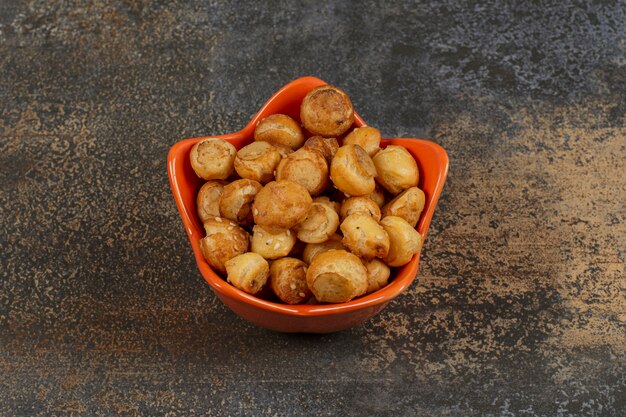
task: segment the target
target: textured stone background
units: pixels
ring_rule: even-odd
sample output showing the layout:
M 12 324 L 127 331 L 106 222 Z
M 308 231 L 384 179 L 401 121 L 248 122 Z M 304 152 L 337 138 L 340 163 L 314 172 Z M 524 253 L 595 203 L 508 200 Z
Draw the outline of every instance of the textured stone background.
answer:
M 374 2 L 259 2 L 256 6 L 236 1 L 6 1 L 0 2 L 0 415 L 167 415 L 518 416 L 626 416 L 626 127 L 626 9 L 621 1 L 488 2 L 467 6 L 455 1 L 437 0 L 425 4 Z M 233 315 L 217 300 L 198 272 L 168 186 L 165 161 L 168 148 L 181 138 L 237 131 L 277 88 L 301 75 L 314 75 L 347 89 L 361 115 L 388 136 L 429 137 L 449 150 L 451 172 L 425 246 L 418 281 L 376 318 L 349 331 L 322 336 L 274 334 L 252 326 Z

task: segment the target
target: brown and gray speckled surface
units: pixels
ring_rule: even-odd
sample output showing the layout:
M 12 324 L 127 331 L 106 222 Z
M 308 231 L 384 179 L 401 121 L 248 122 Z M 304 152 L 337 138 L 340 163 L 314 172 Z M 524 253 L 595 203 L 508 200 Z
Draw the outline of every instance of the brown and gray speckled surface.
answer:
M 242 2 L 122 1 L 0 1 L 0 415 L 111 415 L 574 416 L 626 416 L 626 117 L 626 10 L 620 1 L 487 2 L 469 6 L 445 0 L 424 3 L 344 2 L 337 4 L 270 2 L 254 6 Z M 311 74 L 346 88 L 362 116 L 389 136 L 423 136 L 446 147 L 451 159 L 450 175 L 424 250 L 418 281 L 369 323 L 332 336 L 276 335 L 239 320 L 218 301 L 198 273 L 168 186 L 165 163 L 168 147 L 184 137 L 237 131 L 276 89 L 296 77 Z

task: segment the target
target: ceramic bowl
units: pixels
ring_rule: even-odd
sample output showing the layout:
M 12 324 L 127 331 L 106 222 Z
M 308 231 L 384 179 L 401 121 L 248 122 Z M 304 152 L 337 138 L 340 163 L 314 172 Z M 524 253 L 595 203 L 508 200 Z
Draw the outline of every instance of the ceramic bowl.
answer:
M 180 141 L 171 148 L 168 155 L 168 173 L 172 192 L 201 274 L 216 294 L 230 309 L 243 318 L 259 326 L 279 332 L 326 333 L 338 331 L 362 323 L 377 314 L 393 299 L 407 289 L 415 278 L 419 266 L 420 253 L 416 254 L 408 264 L 396 270 L 387 286 L 371 294 L 340 304 L 298 305 L 288 305 L 264 300 L 241 291 L 229 284 L 211 269 L 202 256 L 198 242 L 205 234 L 202 224 L 197 215 L 195 203 L 197 192 L 203 182 L 192 170 L 189 160 L 189 154 L 193 145 L 204 138 L 200 137 Z M 381 148 L 391 144 L 404 146 L 416 159 L 420 173 L 419 186 L 426 195 L 425 206 L 417 230 L 425 237 L 445 181 L 448 169 L 448 157 L 444 149 L 436 143 L 415 138 L 382 138 Z M 299 121 L 300 104 L 305 95 L 314 88 L 328 83 L 313 77 L 303 77 L 289 83 L 275 93 L 243 129 L 235 133 L 213 136 L 221 138 L 231 143 L 238 149 L 251 142 L 257 122 L 267 116 L 277 113 L 286 114 Z M 356 113 L 353 127 L 365 126 L 365 122 Z

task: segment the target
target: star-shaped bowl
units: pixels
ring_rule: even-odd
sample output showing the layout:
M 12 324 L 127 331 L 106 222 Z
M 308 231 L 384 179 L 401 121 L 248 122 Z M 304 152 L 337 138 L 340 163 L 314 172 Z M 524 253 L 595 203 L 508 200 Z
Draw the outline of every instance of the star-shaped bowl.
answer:
M 168 155 L 168 172 L 171 188 L 201 274 L 220 299 L 237 314 L 255 324 L 278 332 L 329 333 L 348 328 L 363 322 L 380 312 L 390 301 L 407 289 L 415 278 L 418 269 L 420 253 L 416 254 L 408 264 L 393 271 L 390 283 L 378 291 L 345 303 L 309 305 L 287 305 L 261 299 L 239 290 L 228 283 L 212 270 L 201 254 L 198 241 L 206 235 L 196 212 L 196 194 L 203 182 L 194 172 L 189 161 L 189 154 L 193 145 L 206 137 L 181 140 L 171 148 Z M 406 148 L 416 160 L 420 171 L 419 186 L 426 195 L 425 206 L 416 229 L 425 237 L 447 175 L 448 167 L 448 155 L 440 145 L 425 140 L 409 138 L 382 138 L 381 147 L 389 145 L 400 145 Z M 290 82 L 275 93 L 243 129 L 234 133 L 216 136 L 230 142 L 238 149 L 252 142 L 254 130 L 258 121 L 272 114 L 280 113 L 286 114 L 299 121 L 300 104 L 307 93 L 314 88 L 328 83 L 313 77 L 303 77 Z M 356 113 L 353 128 L 367 125 Z

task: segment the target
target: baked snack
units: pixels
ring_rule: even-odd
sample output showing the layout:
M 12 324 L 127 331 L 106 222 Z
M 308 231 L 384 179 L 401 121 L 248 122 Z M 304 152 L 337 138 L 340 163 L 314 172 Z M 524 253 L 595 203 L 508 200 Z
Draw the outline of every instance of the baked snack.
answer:
M 361 196 L 357 197 L 351 197 L 345 200 L 341 205 L 340 211 L 339 213 L 342 221 L 350 215 L 360 213 L 367 214 L 374 218 L 376 221 L 380 221 L 381 217 L 381 211 L 378 205 L 373 200 L 366 196 Z
M 412 187 L 417 186 L 419 179 L 419 173 L 416 161 L 413 157 L 404 147 L 399 146 L 390 145 L 380 151 L 373 157 L 373 161 L 376 168 L 377 174 L 376 180 L 388 191 L 393 195 L 397 195 L 405 189 Z
M 236 148 L 230 143 L 218 138 L 207 138 L 196 143 L 192 148 L 190 152 L 190 162 L 193 169 L 198 176 L 206 180 L 223 179 L 227 178 L 233 173 L 234 167 L 234 161 L 236 153 Z
M 198 192 L 196 200 L 196 204 L 198 216 L 202 222 L 205 222 L 207 219 L 220 216 L 219 207 L 219 201 L 221 197 L 225 182 L 213 180 L 204 183 Z
M 259 292 L 265 284 L 269 275 L 269 265 L 267 261 L 257 253 L 249 252 L 236 256 L 225 263 L 227 274 L 227 281 L 237 288 L 250 294 L 255 294 Z
M 203 228 L 205 229 L 206 237 L 216 233 L 230 233 L 234 229 L 238 227 L 237 223 L 231 221 L 218 216 L 209 218 L 203 223 Z
M 312 203 L 312 199 L 307 190 L 297 183 L 290 181 L 274 181 L 265 185 L 257 194 L 253 204 L 254 223 L 264 226 L 284 229 L 288 229 L 292 228 L 302 221 L 306 216 Z
M 309 91 L 300 105 L 301 124 L 286 114 L 273 114 L 259 121 L 254 132 L 254 141 L 237 151 L 230 143 L 218 138 L 207 138 L 198 141 L 191 150 L 189 159 L 196 174 L 207 181 L 198 191 L 196 201 L 198 216 L 204 225 L 207 236 L 199 240 L 200 249 L 208 264 L 234 286 L 261 299 L 289 304 L 340 303 L 378 290 L 389 283 L 392 268 L 407 264 L 421 248 L 424 239 L 415 229 L 425 205 L 425 195 L 418 187 L 419 168 L 411 153 L 403 147 L 391 145 L 381 150 L 381 135 L 378 129 L 367 126 L 353 129 L 355 114 L 351 101 L 343 90 L 329 85 L 324 85 Z
M 291 148 L 285 145 L 275 143 L 271 145 L 274 146 L 278 151 L 282 159 L 294 152 L 294 149 Z
M 411 187 L 401 193 L 383 207 L 382 212 L 383 216 L 396 216 L 404 218 L 414 229 L 419 220 L 425 204 L 425 195 L 423 191 L 416 187 Z
M 288 116 L 283 114 L 273 114 L 259 121 L 255 129 L 254 136 L 254 141 L 265 141 L 274 144 L 283 145 L 293 149 L 301 147 L 305 140 L 301 127 L 295 120 Z
M 320 243 L 329 239 L 336 231 L 339 226 L 339 217 L 334 208 L 327 204 L 317 202 L 313 202 L 305 219 L 295 227 L 298 229 L 297 235 L 298 239 L 307 243 Z
M 324 191 L 329 183 L 328 166 L 326 161 L 321 154 L 309 148 L 301 148 L 281 160 L 276 169 L 276 181 L 286 180 L 295 182 L 301 185 L 312 195 L 316 195 Z
M 353 253 L 361 257 L 368 259 L 376 257 L 381 258 L 385 258 L 388 254 L 390 246 L 390 237 L 383 227 L 373 218 L 368 214 L 357 213 L 359 214 L 353 214 L 345 218 L 341 224 L 340 228 L 343 235 L 342 243 Z
M 220 212 L 222 217 L 232 220 L 242 225 L 247 225 L 251 224 L 253 220 L 253 216 L 251 212 L 252 203 L 256 195 L 263 187 L 259 182 L 247 179 L 241 179 L 232 182 L 224 187 L 220 200 L 219 205 Z
M 315 257 L 307 270 L 306 277 L 308 286 L 317 300 L 323 302 L 339 303 L 348 301 L 365 293 L 368 286 L 367 270 L 358 257 L 344 250 L 332 250 L 319 254 Z
M 301 105 L 300 117 L 303 125 L 311 134 L 326 137 L 338 137 L 349 129 L 352 125 L 354 121 L 354 111 L 352 103 L 347 94 L 339 88 L 328 85 L 324 85 L 311 90 L 304 98 Z
M 334 234 L 334 235 L 324 242 L 320 243 L 312 243 L 306 244 L 302 253 L 302 258 L 305 263 L 311 264 L 316 255 L 326 252 L 330 250 L 345 250 L 346 248 L 342 242 L 342 236 L 338 234 Z
M 229 260 L 236 256 L 247 252 L 249 245 L 249 236 L 247 232 L 232 221 L 218 217 L 208 219 L 204 223 L 204 227 L 207 234 L 204 238 L 199 240 L 199 244 L 202 254 L 209 265 L 214 269 L 222 273 L 226 273 L 225 263 Z
M 234 163 L 234 167 L 238 175 L 242 178 L 254 180 L 263 184 L 274 180 L 274 172 L 282 157 L 278 149 L 267 142 L 261 141 L 257 141 L 245 146 L 238 150 Z
M 379 130 L 373 127 L 367 126 L 353 129 L 343 140 L 343 145 L 352 144 L 359 145 L 367 152 L 370 157 L 373 157 L 380 149 L 381 134 Z
M 375 201 L 377 205 L 381 208 L 383 207 L 386 201 L 386 196 L 383 188 L 378 184 L 376 184 L 374 191 L 367 196 L 368 197 L 374 201 Z
M 280 229 L 268 227 L 264 227 L 260 225 L 255 225 L 253 228 L 253 232 L 251 240 L 251 251 L 259 254 L 266 259 L 277 259 L 288 255 L 293 248 L 296 242 L 296 235 L 289 229 Z
M 365 262 L 364 265 L 367 269 L 368 283 L 368 287 L 366 293 L 367 294 L 374 292 L 387 285 L 391 272 L 389 267 L 385 263 L 378 259 L 373 259 L 368 262 Z
M 332 201 L 329 197 L 325 196 L 320 196 L 315 198 L 314 197 L 313 201 L 318 203 L 327 205 L 332 209 L 339 214 L 340 209 L 342 204 L 336 201 Z
M 306 140 L 303 147 L 311 149 L 320 153 L 326 160 L 329 164 L 339 148 L 339 146 L 336 138 L 324 138 L 320 136 L 313 136 Z
M 370 194 L 375 190 L 375 183 L 376 169 L 371 158 L 367 154 L 359 145 L 345 145 L 340 147 L 335 156 L 331 162 L 330 172 L 331 180 L 337 189 L 350 196 L 357 196 Z
M 313 295 L 307 285 L 306 276 L 307 265 L 303 261 L 293 258 L 285 257 L 272 262 L 269 273 L 269 284 L 272 290 L 279 299 L 286 303 L 291 305 L 304 303 Z
M 415 253 L 419 251 L 423 242 L 422 236 L 407 222 L 403 218 L 395 216 L 388 216 L 381 219 L 381 224 L 390 237 L 390 243 L 388 255 L 383 260 L 387 265 L 392 267 L 403 266 L 409 262 Z

